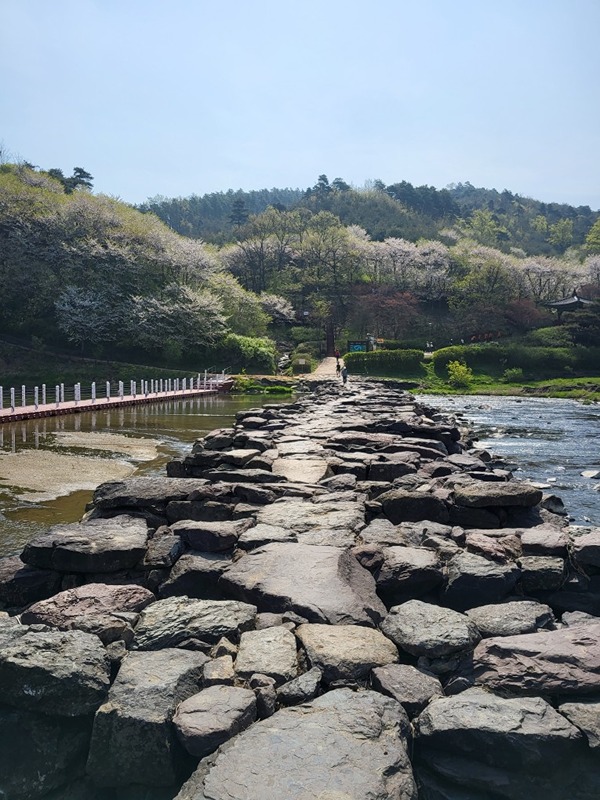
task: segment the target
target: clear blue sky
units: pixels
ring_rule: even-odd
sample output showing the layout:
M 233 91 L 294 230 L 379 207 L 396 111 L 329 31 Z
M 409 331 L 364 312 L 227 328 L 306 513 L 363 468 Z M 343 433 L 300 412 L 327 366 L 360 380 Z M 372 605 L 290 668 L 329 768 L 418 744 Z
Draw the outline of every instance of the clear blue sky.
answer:
M 94 175 L 94 189 L 136 204 L 153 195 L 182 196 L 232 189 L 308 187 L 323 173 L 359 186 L 369 179 L 442 187 L 460 181 L 541 199 L 600 208 L 600 0 L 218 0 L 0 0 L 0 141 L 10 155 L 46 168 L 82 166 Z

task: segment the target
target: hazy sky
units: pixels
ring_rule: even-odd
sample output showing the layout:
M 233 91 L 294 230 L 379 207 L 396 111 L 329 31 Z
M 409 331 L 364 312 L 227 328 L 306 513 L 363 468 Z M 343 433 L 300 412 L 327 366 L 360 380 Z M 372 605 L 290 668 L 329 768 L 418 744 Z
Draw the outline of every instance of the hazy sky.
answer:
M 209 0 L 0 0 L 0 141 L 10 155 L 46 168 L 82 166 L 94 175 L 94 189 L 136 204 L 153 195 L 184 196 L 231 189 L 308 188 L 322 172 L 358 186 L 371 179 L 441 187 L 460 181 L 544 200 L 600 208 L 600 0 Z

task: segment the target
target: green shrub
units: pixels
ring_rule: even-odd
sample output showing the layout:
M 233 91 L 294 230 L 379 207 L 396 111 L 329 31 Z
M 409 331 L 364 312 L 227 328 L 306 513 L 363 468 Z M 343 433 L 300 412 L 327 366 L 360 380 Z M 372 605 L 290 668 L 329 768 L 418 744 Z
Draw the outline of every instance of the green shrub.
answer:
M 319 328 L 300 326 L 290 327 L 289 334 L 294 343 L 297 344 L 308 341 L 320 341 L 324 338 L 321 329 Z
M 452 361 L 447 365 L 448 379 L 448 383 L 455 388 L 469 388 L 473 379 L 473 371 L 464 363 L 457 361 Z
M 312 372 L 316 365 L 316 360 L 312 359 L 308 354 L 304 353 L 294 354 L 290 363 L 292 374 L 300 374 Z
M 503 379 L 509 383 L 520 382 L 524 380 L 524 376 L 523 369 L 519 367 L 515 368 L 510 368 L 505 370 L 503 374 Z
M 219 346 L 213 350 L 209 351 L 211 359 L 216 359 L 236 372 L 243 370 L 256 373 L 275 374 L 276 352 L 274 342 L 269 339 L 242 336 L 237 334 L 228 334 Z
M 529 332 L 522 339 L 523 344 L 535 347 L 567 347 L 572 346 L 572 339 L 568 330 L 563 326 L 554 326 L 537 329 Z
M 366 374 L 387 377 L 421 377 L 426 374 L 422 363 L 423 357 L 423 350 L 379 350 L 374 352 L 355 352 L 344 355 L 344 361 L 350 372 L 358 374 Z

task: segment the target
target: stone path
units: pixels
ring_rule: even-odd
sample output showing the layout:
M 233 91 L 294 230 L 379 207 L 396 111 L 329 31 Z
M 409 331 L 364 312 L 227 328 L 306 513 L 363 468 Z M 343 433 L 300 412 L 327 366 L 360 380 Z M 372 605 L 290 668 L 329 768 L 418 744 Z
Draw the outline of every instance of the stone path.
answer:
M 319 377 L 336 377 L 336 359 L 333 357 L 326 357 L 320 362 L 318 366 L 312 374 Z M 344 361 L 340 359 L 341 366 L 343 367 Z

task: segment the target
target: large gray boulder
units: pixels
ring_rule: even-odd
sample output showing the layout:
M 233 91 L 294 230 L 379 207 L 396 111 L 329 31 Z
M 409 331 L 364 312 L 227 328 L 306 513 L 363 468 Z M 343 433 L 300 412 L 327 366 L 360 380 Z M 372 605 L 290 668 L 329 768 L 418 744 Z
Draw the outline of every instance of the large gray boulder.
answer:
M 542 694 L 546 695 L 557 694 L 577 697 L 597 693 L 600 686 L 600 620 L 557 630 L 512 636 L 485 639 L 478 644 L 473 654 L 472 673 L 477 683 L 494 690 L 508 691 L 520 695 Z
M 338 680 L 360 681 L 365 679 L 372 668 L 398 662 L 398 652 L 396 646 L 379 631 L 361 626 L 347 625 L 302 624 L 296 630 L 296 635 L 304 648 L 310 667 L 317 667 L 322 671 L 324 682 L 329 683 Z
M 177 796 L 176 800 L 302 800 L 317 798 L 332 800 L 416 800 L 417 793 L 406 749 L 403 712 L 399 704 L 374 692 L 339 689 L 306 704 L 281 710 L 267 720 L 257 723 L 221 747 L 215 755 L 203 760 L 196 772 Z
M 294 531 L 297 535 L 300 542 L 315 544 L 324 543 L 326 535 L 330 537 L 336 533 L 345 535 L 344 544 L 353 542 L 353 535 L 364 526 L 364 505 L 360 503 L 321 502 L 315 503 L 291 499 L 283 499 L 260 509 L 257 515 L 257 522 Z
M 182 520 L 174 523 L 169 526 L 174 534 L 180 536 L 191 549 L 206 552 L 222 552 L 230 550 L 234 547 L 243 528 L 239 523 L 224 521 L 202 521 Z
M 508 482 L 494 482 L 474 481 L 470 483 L 456 486 L 454 490 L 454 498 L 456 505 L 473 508 L 500 507 L 512 506 L 527 507 L 535 506 L 542 500 L 543 492 L 528 484 L 516 481 Z
M 247 603 L 228 600 L 194 600 L 184 596 L 160 600 L 149 606 L 143 611 L 135 630 L 135 637 L 132 647 L 136 650 L 157 650 L 185 645 L 189 642 L 197 641 L 212 644 L 217 643 L 222 636 L 237 640 L 242 632 L 253 628 L 257 611 L 256 607 Z
M 524 796 L 560 798 L 571 794 L 556 793 L 556 781 L 562 785 L 563 774 L 571 759 L 584 752 L 582 733 L 540 697 L 509 699 L 476 688 L 465 691 L 456 697 L 434 699 L 416 720 L 416 747 L 417 761 L 426 765 L 428 769 L 461 785 L 480 791 L 493 787 L 494 797 L 517 799 Z
M 554 617 L 551 608 L 544 604 L 531 600 L 518 600 L 475 607 L 464 612 L 476 625 L 483 637 L 509 636 L 535 632 L 541 628 L 553 628 Z
M 144 520 L 126 515 L 122 515 L 107 519 L 93 519 L 86 522 L 52 526 L 48 532 L 35 538 L 26 545 L 21 556 L 24 562 L 35 567 L 63 572 L 88 573 L 111 573 L 134 568 L 145 555 L 147 547 L 148 530 Z
M 90 733 L 90 722 L 88 718 L 71 719 L 55 717 L 1 705 L 0 713 L 0 797 L 10 800 L 36 800 L 55 788 L 62 786 L 84 772 Z
M 337 547 L 281 543 L 274 543 L 252 551 L 233 564 L 224 574 L 221 580 L 223 591 L 242 600 L 253 603 L 262 611 L 282 612 L 293 611 L 310 621 L 338 624 L 376 625 L 387 612 L 375 592 L 375 581 L 368 571 L 362 568 L 348 551 Z
M 572 548 L 575 559 L 581 564 L 596 567 L 600 567 L 600 528 L 594 528 L 587 533 L 573 537 Z
M 211 553 L 196 551 L 191 551 L 181 556 L 170 572 L 169 577 L 159 586 L 159 596 L 162 598 L 185 595 L 191 598 L 202 599 L 221 599 L 221 594 L 218 584 L 220 578 L 225 570 L 232 563 L 230 555 L 222 553 Z
M 445 524 L 449 521 L 449 514 L 447 506 L 444 501 L 439 498 L 427 493 L 402 489 L 392 489 L 378 496 L 378 500 L 382 505 L 385 516 L 394 524 L 398 524 L 402 522 L 418 522 L 424 520 Z
M 98 786 L 127 786 L 132 783 L 150 786 L 170 786 L 180 781 L 189 765 L 171 722 L 177 704 L 200 691 L 203 667 L 208 659 L 202 653 L 179 650 L 166 650 L 152 653 L 129 653 L 123 663 L 106 701 L 98 710 L 95 716 L 86 771 Z
M 521 574 L 519 568 L 512 562 L 500 563 L 472 553 L 462 552 L 454 556 L 448 563 L 447 567 L 448 579 L 444 594 L 444 602 L 453 608 L 461 610 L 500 601 L 513 590 Z
M 79 631 L 56 631 L 34 632 L 23 626 L 3 626 L 0 630 L 0 703 L 45 714 L 69 717 L 83 716 L 93 713 L 104 700 L 109 687 L 110 665 L 106 651 L 97 636 Z
M 183 701 L 177 708 L 173 721 L 178 737 L 186 751 L 197 758 L 203 758 L 229 739 L 247 728 L 256 720 L 257 714 L 256 696 L 252 690 L 230 686 L 216 685 L 205 689 Z
M 283 683 L 297 677 L 298 667 L 296 648 L 296 639 L 290 631 L 280 625 L 259 630 L 245 632 L 241 634 L 239 648 L 235 664 L 236 675 L 243 680 L 247 680 L 255 673 L 266 675 L 275 679 L 276 683 Z
M 412 655 L 434 658 L 472 649 L 479 641 L 481 637 L 474 623 L 463 614 L 446 608 L 416 600 L 411 600 L 392 608 L 381 624 L 381 631 L 399 647 Z
M 94 507 L 101 512 L 115 512 L 115 510 L 123 510 L 136 512 L 146 511 L 156 515 L 164 515 L 167 504 L 172 501 L 185 500 L 195 491 L 206 486 L 207 481 L 199 479 L 152 477 L 148 476 L 131 478 L 121 481 L 107 482 L 102 484 L 95 490 L 93 499 Z
M 376 576 L 377 588 L 382 597 L 390 604 L 398 603 L 407 599 L 418 598 L 443 583 L 442 567 L 435 552 L 424 548 L 393 546 L 384 549 L 383 554 L 384 558 L 383 563 Z

